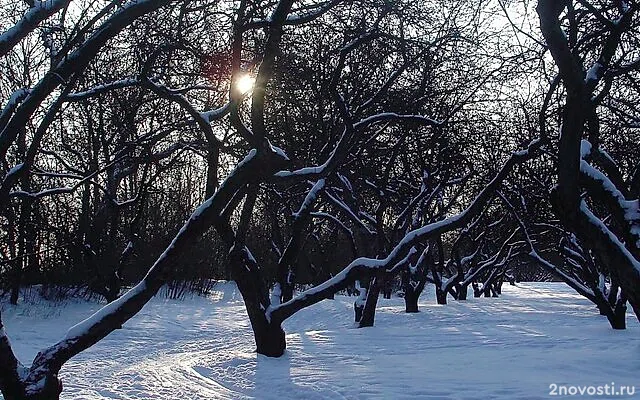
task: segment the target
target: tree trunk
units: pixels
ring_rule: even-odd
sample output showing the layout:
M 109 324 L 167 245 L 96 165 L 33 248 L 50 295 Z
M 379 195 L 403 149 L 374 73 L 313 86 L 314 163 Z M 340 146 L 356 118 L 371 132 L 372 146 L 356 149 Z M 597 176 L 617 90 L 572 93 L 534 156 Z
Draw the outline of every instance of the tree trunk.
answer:
M 367 289 L 361 286 L 361 281 L 356 281 L 354 284 L 354 291 L 357 290 L 357 297 L 354 303 L 355 322 L 360 322 L 363 312 L 366 300 L 367 294 Z
M 285 333 L 280 324 L 275 322 L 268 322 L 265 317 L 264 319 L 258 319 L 255 324 L 252 320 L 252 324 L 256 346 L 257 353 L 272 357 L 279 357 L 283 355 L 286 348 L 286 344 Z M 264 316 L 264 312 L 260 313 Z
M 446 305 L 447 303 L 447 292 L 442 290 L 439 286 L 436 286 L 436 296 L 437 304 L 442 305 Z
M 360 304 L 356 302 L 354 302 L 354 309 L 355 319 L 354 317 L 355 322 L 360 322 L 362 317 L 364 306 L 364 304 Z
M 418 302 L 419 294 L 412 290 L 408 292 L 405 288 L 405 293 L 404 297 L 405 303 L 405 311 L 408 313 L 414 313 L 419 312 L 418 306 Z
M 10 298 L 10 304 L 17 305 L 18 302 L 21 283 L 22 273 L 21 259 L 16 259 L 13 263 L 14 265 L 12 273 L 11 287 Z
M 384 271 L 380 271 L 371 280 L 364 307 L 361 318 L 359 324 L 359 328 L 366 327 L 370 327 L 374 325 L 376 307 L 380 292 L 382 283 L 381 282 L 384 277 Z
M 501 279 L 495 284 L 495 290 L 498 296 L 499 294 L 500 296 L 502 287 L 504 281 L 505 280 Z
M 293 286 L 288 280 L 290 278 L 287 278 L 287 283 L 283 285 L 281 282 L 281 291 L 282 295 L 281 296 L 282 302 L 286 302 L 292 299 L 293 297 Z M 290 271 L 290 275 L 292 274 Z
M 627 240 L 627 249 L 606 227 L 602 229 L 603 222 L 592 214 L 581 197 L 583 190 L 581 183 L 581 141 L 585 132 L 585 122 L 590 124 L 589 136 L 598 138 L 599 128 L 593 121 L 598 119 L 597 111 L 592 100 L 594 87 L 589 87 L 584 80 L 584 71 L 579 54 L 573 54 L 562 30 L 560 19 L 566 5 L 562 2 L 547 0 L 538 2 L 537 11 L 539 16 L 541 31 L 558 68 L 566 90 L 566 98 L 561 120 L 560 139 L 558 145 L 558 181 L 551 197 L 554 210 L 565 227 L 572 231 L 581 242 L 594 253 L 600 262 L 619 277 L 619 283 L 634 311 L 640 321 L 640 273 L 634 265 L 640 257 L 640 250 Z M 628 28 L 629 20 L 616 22 L 616 29 L 610 32 L 610 37 L 605 41 L 599 62 L 606 73 L 612 57 L 616 52 L 620 43 L 620 37 Z M 630 12 L 623 17 L 631 18 L 634 14 Z M 613 206 L 614 215 L 618 205 Z
M 218 172 L 219 150 L 219 145 L 216 143 L 208 142 L 207 155 L 207 174 L 206 179 L 205 194 L 205 198 L 210 198 L 214 194 L 217 189 L 219 185 L 218 180 Z
M 613 305 L 603 296 L 599 296 L 597 292 L 594 301 L 601 315 L 605 316 L 613 329 L 620 330 L 626 329 L 626 311 L 627 307 L 626 304 L 627 300 L 622 294 Z
M 383 299 L 391 299 L 392 291 L 392 280 L 390 276 L 384 276 L 382 284 Z
M 473 290 L 474 294 L 474 298 L 478 298 L 481 297 L 482 293 L 482 291 L 478 284 L 474 282 L 472 285 Z
M 271 357 L 279 357 L 283 355 L 286 348 L 286 340 L 284 331 L 281 326 L 281 322 L 273 319 L 267 320 L 265 311 L 269 305 L 269 296 L 260 274 L 247 270 L 244 263 L 241 259 L 242 256 L 234 252 L 230 256 L 230 260 L 234 274 L 234 279 L 243 298 L 246 310 L 249 317 L 253 332 L 256 345 L 256 352 Z
M 402 280 L 402 284 L 404 292 L 405 310 L 408 313 L 412 313 L 419 312 L 418 303 L 419 298 L 424 288 L 426 281 L 426 277 L 424 276 L 425 270 L 423 269 L 419 270 L 424 275 L 420 277 L 418 282 L 417 282 L 411 278 L 418 273 L 413 274 L 410 269 L 403 271 L 401 276 Z
M 468 285 L 459 285 L 458 289 L 458 293 L 457 300 L 462 301 L 466 301 L 467 299 L 468 289 Z
M 609 320 L 613 329 L 626 329 L 626 312 L 627 308 L 626 304 L 627 300 L 623 296 L 617 301 L 613 311 L 612 316 Z
M 57 375 L 47 375 L 44 380 L 44 384 L 29 385 L 28 391 L 24 382 L 16 382 L 15 384 L 6 386 L 2 393 L 5 400 L 58 400 L 62 391 L 62 383 L 57 377 Z M 33 389 L 37 386 L 37 390 Z

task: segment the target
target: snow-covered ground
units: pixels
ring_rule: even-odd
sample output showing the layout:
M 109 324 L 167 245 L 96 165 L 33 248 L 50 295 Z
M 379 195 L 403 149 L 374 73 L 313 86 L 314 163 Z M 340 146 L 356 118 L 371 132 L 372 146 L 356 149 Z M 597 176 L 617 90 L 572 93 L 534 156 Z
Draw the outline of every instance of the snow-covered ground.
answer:
M 419 314 L 404 314 L 403 299 L 380 300 L 375 327 L 355 330 L 353 323 L 352 298 L 340 296 L 300 312 L 285 323 L 288 347 L 286 355 L 276 360 L 256 355 L 251 332 L 240 295 L 233 284 L 217 284 L 215 294 L 209 298 L 195 297 L 180 301 L 155 298 L 132 320 L 121 329 L 70 361 L 63 369 L 64 399 L 411 399 L 528 399 L 549 398 L 550 385 L 635 385 L 640 393 L 640 325 L 629 315 L 627 331 L 614 331 L 589 303 L 561 284 L 506 284 L 501 298 L 475 298 L 438 307 L 429 291 L 422 296 Z M 55 308 L 45 302 L 4 309 L 3 319 L 18 355 L 23 361 L 31 360 L 39 349 L 62 337 L 70 326 L 94 312 L 100 305 L 88 302 L 70 302 Z

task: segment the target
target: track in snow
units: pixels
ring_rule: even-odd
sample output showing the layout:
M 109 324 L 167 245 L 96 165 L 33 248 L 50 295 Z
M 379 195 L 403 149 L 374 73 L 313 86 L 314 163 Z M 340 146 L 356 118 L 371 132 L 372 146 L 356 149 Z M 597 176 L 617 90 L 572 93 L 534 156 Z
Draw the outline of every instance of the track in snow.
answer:
M 613 331 L 591 305 L 563 285 L 546 283 L 505 286 L 502 298 L 471 298 L 465 302 L 450 301 L 446 306 L 435 305 L 432 292 L 422 296 L 419 314 L 404 314 L 403 299 L 380 300 L 374 328 L 354 329 L 351 298 L 340 296 L 298 313 L 285 323 L 288 347 L 286 355 L 276 360 L 256 355 L 251 331 L 241 298 L 232 284 L 221 284 L 211 298 L 194 298 L 178 301 L 155 298 L 132 320 L 121 329 L 66 364 L 61 373 L 64 386 L 63 399 L 367 399 L 527 399 L 548 398 L 550 384 L 569 385 L 635 385 L 640 392 L 640 326 L 629 314 L 627 331 Z M 4 310 L 3 317 L 18 356 L 24 361 L 31 360 L 38 350 L 64 335 L 66 329 L 98 308 L 98 304 L 82 302 L 67 303 L 62 309 L 52 309 L 50 303 L 43 303 Z

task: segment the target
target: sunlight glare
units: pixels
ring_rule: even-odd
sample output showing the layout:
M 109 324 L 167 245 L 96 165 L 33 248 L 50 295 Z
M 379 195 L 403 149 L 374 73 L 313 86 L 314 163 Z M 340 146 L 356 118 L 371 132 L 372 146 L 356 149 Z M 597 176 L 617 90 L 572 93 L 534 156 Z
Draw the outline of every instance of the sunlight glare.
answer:
M 238 91 L 244 94 L 248 93 L 248 92 L 252 91 L 253 87 L 255 83 L 255 78 L 250 75 L 246 74 L 241 76 L 237 79 L 235 84 Z

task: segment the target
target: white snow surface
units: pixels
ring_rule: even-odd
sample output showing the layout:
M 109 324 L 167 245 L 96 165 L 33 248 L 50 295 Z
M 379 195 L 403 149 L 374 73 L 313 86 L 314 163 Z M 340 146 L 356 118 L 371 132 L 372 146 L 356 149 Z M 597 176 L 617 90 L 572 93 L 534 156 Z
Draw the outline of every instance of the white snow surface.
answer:
M 62 399 L 510 399 L 549 399 L 549 384 L 568 385 L 634 385 L 640 390 L 640 326 L 628 312 L 628 330 L 614 331 L 592 305 L 562 283 L 521 283 L 516 287 L 505 284 L 501 298 L 475 298 L 442 306 L 435 304 L 432 284 L 420 299 L 420 313 L 406 315 L 402 298 L 380 299 L 374 328 L 356 329 L 352 321 L 354 297 L 337 296 L 298 313 L 284 323 L 288 347 L 282 358 L 269 358 L 255 354 L 252 334 L 240 294 L 232 283 L 218 283 L 211 296 L 172 300 L 156 297 L 133 319 L 93 347 L 68 362 L 61 371 L 64 388 Z M 42 300 L 34 304 L 20 305 L 14 308 L 4 304 L 2 315 L 17 356 L 28 365 L 39 350 L 59 339 L 70 326 L 94 313 L 101 305 L 82 301 L 70 301 L 57 306 Z

